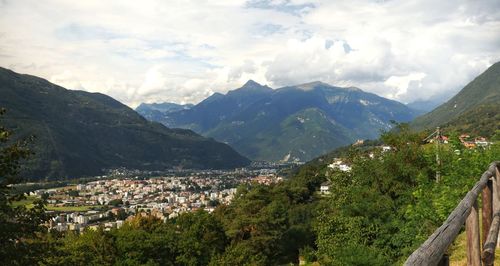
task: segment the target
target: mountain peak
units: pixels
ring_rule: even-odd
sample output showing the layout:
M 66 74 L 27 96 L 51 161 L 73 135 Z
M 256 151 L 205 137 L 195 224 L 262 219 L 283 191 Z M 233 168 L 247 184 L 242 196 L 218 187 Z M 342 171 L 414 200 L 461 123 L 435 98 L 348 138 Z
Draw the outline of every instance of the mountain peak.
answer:
M 247 81 L 242 87 L 243 88 L 250 88 L 258 86 L 258 87 L 262 87 L 262 85 L 251 79 Z
M 266 85 L 262 85 L 251 79 L 247 81 L 240 89 L 248 90 L 249 89 L 253 90 L 268 91 L 272 91 L 272 89 Z
M 234 96 L 234 93 L 240 94 L 243 93 L 248 93 L 252 92 L 252 93 L 256 92 L 261 93 L 266 93 L 274 91 L 269 87 L 266 85 L 262 85 L 252 80 L 248 80 L 242 87 L 234 90 L 229 91 L 229 94 L 233 94 Z
M 306 83 L 295 86 L 296 87 L 306 91 L 309 90 L 311 90 L 318 86 L 325 86 L 332 87 L 332 86 L 326 83 L 319 81 L 314 81 L 312 82 Z

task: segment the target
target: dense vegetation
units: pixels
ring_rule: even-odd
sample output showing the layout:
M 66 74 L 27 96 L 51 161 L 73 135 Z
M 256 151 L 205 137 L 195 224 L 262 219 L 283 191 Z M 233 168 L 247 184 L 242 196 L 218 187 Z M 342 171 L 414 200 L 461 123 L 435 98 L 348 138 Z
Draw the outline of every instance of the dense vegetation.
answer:
M 500 147 L 496 144 L 486 149 L 467 150 L 461 147 L 456 134 L 452 134 L 450 144 L 442 146 L 439 151 L 443 160 L 440 168 L 441 178 L 436 182 L 435 146 L 421 143 L 426 134 L 412 134 L 406 126 L 399 126 L 399 130 L 383 134 L 381 141 L 392 149 L 385 152 L 375 146 L 376 142 L 345 148 L 339 153 L 318 158 L 299 169 L 285 182 L 271 186 L 257 185 L 240 186 L 235 199 L 229 206 L 220 206 L 211 214 L 201 211 L 181 215 L 164 223 L 151 216 L 138 215 L 121 227 L 110 231 L 88 230 L 81 234 L 45 232 L 36 224 L 42 220 L 43 203 L 34 210 L 18 209 L 22 213 L 29 212 L 38 220 L 30 220 L 31 227 L 21 226 L 23 234 L 2 227 L 3 238 L 0 253 L 10 255 L 3 258 L 3 264 L 82 265 L 94 264 L 105 265 L 277 265 L 298 262 L 298 258 L 327 265 L 382 265 L 399 264 L 440 225 L 458 202 L 472 186 L 491 161 L 500 158 Z M 3 220 L 22 225 L 24 220 L 14 212 L 9 200 L 3 197 Z M 333 157 L 343 155 L 352 168 L 352 172 L 343 172 L 327 167 Z M 331 182 L 331 195 L 323 196 L 317 192 L 321 183 L 327 180 Z M 9 155 L 5 165 L 16 168 L 22 156 Z M 1 176 L 15 176 L 15 172 L 2 172 Z M 10 190 L 4 186 L 4 196 Z
M 231 168 L 245 166 L 249 161 L 237 153 L 230 146 L 200 136 L 189 130 L 169 129 L 158 123 L 149 122 L 130 108 L 108 96 L 101 94 L 67 90 L 43 79 L 27 75 L 21 75 L 6 69 L 0 68 L 0 106 L 8 110 L 3 123 L 16 131 L 16 137 L 36 136 L 32 149 L 34 154 L 27 163 L 22 176 L 37 178 L 96 176 L 103 174 L 103 169 L 123 167 L 146 170 L 162 170 L 173 167 L 196 168 L 206 169 L 211 168 Z
M 30 138 L 19 140 L 14 142 L 11 139 L 12 132 L 7 129 L 0 124 L 0 265 L 29 265 L 40 259 L 41 251 L 32 243 L 37 241 L 39 235 L 45 232 L 44 227 L 40 226 L 47 218 L 44 205 L 44 199 L 35 200 L 33 208 L 28 209 L 23 206 L 14 206 L 11 204 L 24 198 L 22 194 L 13 194 L 10 185 L 14 184 L 20 181 L 18 176 L 21 166 L 20 161 L 29 157 L 31 153 L 28 147 L 30 142 Z M 5 112 L 5 109 L 0 109 L 0 119 Z
M 487 104 L 479 106 L 472 110 L 468 111 L 444 125 L 444 131 L 450 131 L 465 132 L 476 136 L 480 136 L 493 139 L 494 140 L 500 140 L 500 105 L 496 104 Z
M 500 158 L 500 149 L 497 145 L 485 150 L 464 150 L 459 143 L 456 134 L 452 137 L 453 143 L 440 149 L 442 164 L 440 168 L 441 176 L 438 183 L 435 178 L 436 166 L 434 162 L 435 146 L 422 145 L 421 141 L 424 135 L 410 134 L 406 129 L 399 133 L 384 134 L 382 138 L 384 143 L 393 147 L 393 151 L 375 154 L 375 160 L 363 154 L 353 154 L 350 158 L 354 163 L 352 172 L 332 174 L 330 177 L 334 185 L 327 209 L 320 215 L 317 230 L 318 253 L 323 261 L 338 265 L 347 264 L 384 265 L 403 262 L 407 256 L 431 234 L 435 228 L 441 224 L 460 200 L 478 179 L 491 161 Z M 357 254 L 367 254 L 362 257 Z

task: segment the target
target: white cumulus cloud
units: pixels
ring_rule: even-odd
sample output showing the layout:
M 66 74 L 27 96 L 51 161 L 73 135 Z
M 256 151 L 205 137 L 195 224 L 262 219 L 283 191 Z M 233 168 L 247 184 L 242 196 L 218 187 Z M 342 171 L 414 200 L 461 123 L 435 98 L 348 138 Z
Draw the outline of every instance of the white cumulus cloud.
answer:
M 21 72 L 40 76 L 68 88 L 105 93 L 133 107 L 142 102 L 162 102 L 197 103 L 214 92 L 225 92 L 240 86 L 249 79 L 276 87 L 321 80 L 337 86 L 356 86 L 364 90 L 405 102 L 453 94 L 493 63 L 500 60 L 500 2 L 493 0 L 470 1 L 466 0 L 448 1 L 415 0 L 401 1 L 349 0 L 330 1 L 286 0 L 163 1 L 159 0 L 125 1 L 4 0 L 0 2 L 0 65 Z

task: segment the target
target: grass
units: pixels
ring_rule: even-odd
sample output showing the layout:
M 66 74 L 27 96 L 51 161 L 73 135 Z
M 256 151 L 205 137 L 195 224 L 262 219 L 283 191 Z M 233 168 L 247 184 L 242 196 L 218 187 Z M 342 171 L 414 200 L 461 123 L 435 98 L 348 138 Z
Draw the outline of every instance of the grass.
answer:
M 46 207 L 47 210 L 52 211 L 74 212 L 82 212 L 90 210 L 95 206 L 55 206 L 52 204 L 48 204 Z
M 449 251 L 450 253 L 450 265 L 455 266 L 467 265 L 467 244 L 466 233 L 464 230 L 462 233 L 458 235 L 452 246 Z
M 12 205 L 13 207 L 24 206 L 27 208 L 32 208 L 34 206 L 33 203 L 34 200 L 38 198 L 34 196 L 27 196 L 26 199 L 25 199 L 18 201 L 12 202 Z
M 82 212 L 90 210 L 96 206 L 56 206 L 52 204 L 47 204 L 45 208 L 49 211 L 53 211 L 72 212 Z M 13 202 L 12 205 L 15 207 L 20 206 L 24 206 L 27 208 L 31 208 L 34 206 L 33 201 L 38 198 L 34 196 L 27 196 L 26 199 L 18 201 Z
M 459 234 L 448 251 L 450 255 L 450 266 L 467 266 L 467 243 L 466 230 Z M 481 210 L 479 210 L 480 216 L 479 214 L 480 237 L 481 241 L 483 239 L 482 232 L 482 219 Z M 500 262 L 500 250 L 497 246 L 495 253 L 495 260 L 493 261 Z
M 464 231 L 456 238 L 455 243 L 450 249 L 449 252 L 451 253 L 450 258 L 450 265 L 453 266 L 466 266 L 467 264 L 467 245 L 466 232 Z M 500 261 L 500 250 L 497 246 L 495 254 L 495 261 L 498 262 Z

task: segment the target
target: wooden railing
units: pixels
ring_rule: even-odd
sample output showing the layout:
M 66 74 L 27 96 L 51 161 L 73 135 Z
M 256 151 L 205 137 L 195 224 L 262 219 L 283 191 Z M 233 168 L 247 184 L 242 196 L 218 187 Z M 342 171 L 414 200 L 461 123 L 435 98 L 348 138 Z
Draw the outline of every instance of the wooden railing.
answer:
M 500 225 L 500 172 L 499 174 L 500 161 L 490 163 L 488 170 L 484 172 L 480 179 L 461 201 L 449 216 L 442 226 L 437 229 L 422 245 L 409 256 L 404 265 L 448 265 L 448 257 L 445 253 L 450 245 L 457 236 L 465 222 L 467 241 L 467 265 L 486 265 L 493 265 L 498 236 Z M 482 195 L 482 254 L 481 251 L 479 225 L 479 211 L 477 201 L 480 192 Z

